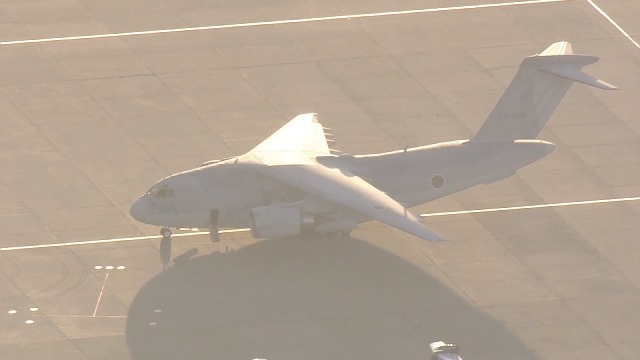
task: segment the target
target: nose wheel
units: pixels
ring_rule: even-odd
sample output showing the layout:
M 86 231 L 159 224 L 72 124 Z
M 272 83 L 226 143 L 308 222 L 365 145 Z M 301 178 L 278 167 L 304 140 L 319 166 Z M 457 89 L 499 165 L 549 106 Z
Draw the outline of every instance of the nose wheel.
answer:
M 163 227 L 160 232 L 160 233 L 163 237 L 164 238 L 171 238 L 172 233 L 170 229 L 166 227 Z

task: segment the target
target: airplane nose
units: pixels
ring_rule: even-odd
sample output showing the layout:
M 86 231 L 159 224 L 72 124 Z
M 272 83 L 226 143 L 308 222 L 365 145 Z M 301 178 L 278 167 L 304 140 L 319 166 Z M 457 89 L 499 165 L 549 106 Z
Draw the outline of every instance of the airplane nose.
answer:
M 144 223 L 144 220 L 146 212 L 146 206 L 145 201 L 141 198 L 140 198 L 133 203 L 130 208 L 130 215 L 136 220 Z

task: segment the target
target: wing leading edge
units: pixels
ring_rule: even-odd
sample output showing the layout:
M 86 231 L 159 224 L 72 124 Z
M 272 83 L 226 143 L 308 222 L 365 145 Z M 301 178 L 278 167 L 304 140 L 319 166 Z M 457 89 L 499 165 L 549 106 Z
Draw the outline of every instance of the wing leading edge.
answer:
M 251 150 L 251 152 L 269 152 L 273 151 L 282 152 L 300 152 L 309 155 L 327 155 L 331 153 L 325 135 L 323 127 L 318 121 L 316 113 L 309 113 L 303 114 L 297 116 L 279 129 L 261 143 Z
M 365 215 L 386 224 L 431 242 L 442 242 L 447 240 L 425 227 L 420 223 L 418 218 L 401 205 L 386 194 L 360 178 L 350 173 L 336 169 L 332 169 L 319 165 L 284 165 L 264 167 L 265 175 L 272 177 L 299 189 L 307 193 Z

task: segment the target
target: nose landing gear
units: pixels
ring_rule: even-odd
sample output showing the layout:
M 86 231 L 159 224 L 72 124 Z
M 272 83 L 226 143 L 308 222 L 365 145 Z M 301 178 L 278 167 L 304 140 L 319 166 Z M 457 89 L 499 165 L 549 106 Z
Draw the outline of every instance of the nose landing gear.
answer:
M 164 238 L 171 238 L 172 233 L 170 229 L 166 227 L 163 227 L 160 232 L 160 233 L 163 237 Z

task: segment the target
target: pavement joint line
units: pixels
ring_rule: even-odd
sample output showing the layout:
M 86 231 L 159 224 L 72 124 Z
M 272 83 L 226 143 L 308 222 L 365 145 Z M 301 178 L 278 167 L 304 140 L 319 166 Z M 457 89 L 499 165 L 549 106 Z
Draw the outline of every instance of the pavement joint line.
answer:
M 571 0 L 527 0 L 522 1 L 484 4 L 422 9 L 358 14 L 308 18 L 256 22 L 206 26 L 168 29 L 102 34 L 36 39 L 6 41 L 0 42 L 0 46 L 5 45 L 12 45 L 32 43 L 40 43 L 92 39 L 147 35 L 195 31 L 214 30 L 220 29 L 263 26 L 324 21 L 339 20 L 400 15 L 404 15 L 425 13 L 475 9 L 535 4 L 562 2 L 573 1 Z
M 471 210 L 444 212 L 425 214 L 421 214 L 420 217 L 450 216 L 455 215 L 479 213 L 486 213 L 504 211 L 546 208 L 583 205 L 609 203 L 635 201 L 640 200 L 640 196 L 636 197 L 617 198 L 605 199 L 545 204 L 521 206 Z M 155 236 L 145 236 L 109 239 L 84 241 L 64 243 L 59 243 L 35 245 L 8 247 L 0 248 L 0 251 L 12 251 L 45 248 L 61 247 L 83 245 L 106 243 L 159 239 L 163 236 L 157 235 Z M 203 235 L 209 235 L 209 232 L 191 232 L 189 233 L 172 234 L 172 237 L 181 237 Z M 221 230 L 220 233 L 226 233 L 247 232 L 251 229 L 230 229 L 226 230 Z
M 625 31 L 610 17 L 591 0 L 587 0 L 588 3 L 615 27 L 629 40 L 637 47 L 640 48 L 640 44 L 637 42 Z

